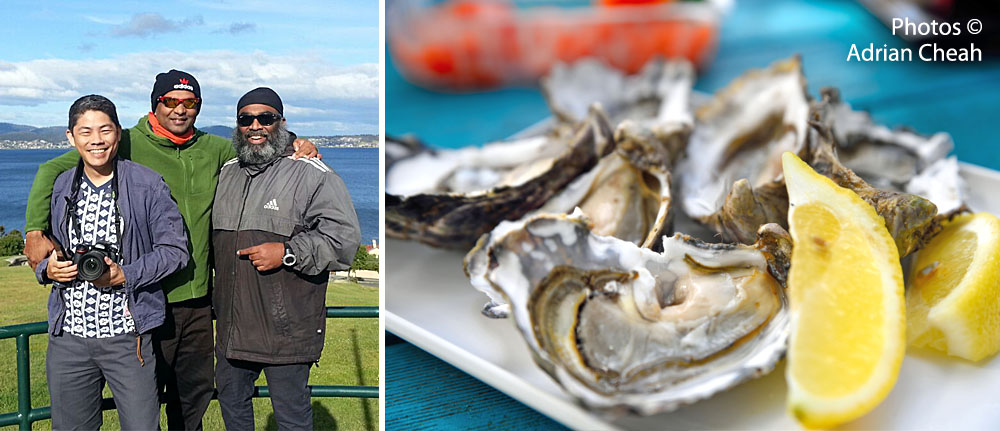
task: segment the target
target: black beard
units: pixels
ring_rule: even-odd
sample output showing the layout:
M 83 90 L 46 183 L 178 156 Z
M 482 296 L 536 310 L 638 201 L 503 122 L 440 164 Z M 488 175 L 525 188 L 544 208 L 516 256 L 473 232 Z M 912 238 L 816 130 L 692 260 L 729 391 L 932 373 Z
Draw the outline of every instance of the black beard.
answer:
M 236 152 L 241 163 L 255 165 L 268 163 L 281 156 L 288 142 L 290 135 L 285 125 L 280 123 L 273 134 L 269 134 L 263 130 L 248 131 L 246 134 L 240 132 L 239 126 L 233 132 L 233 145 Z M 251 144 L 247 138 L 260 135 L 266 137 L 266 141 L 262 144 Z

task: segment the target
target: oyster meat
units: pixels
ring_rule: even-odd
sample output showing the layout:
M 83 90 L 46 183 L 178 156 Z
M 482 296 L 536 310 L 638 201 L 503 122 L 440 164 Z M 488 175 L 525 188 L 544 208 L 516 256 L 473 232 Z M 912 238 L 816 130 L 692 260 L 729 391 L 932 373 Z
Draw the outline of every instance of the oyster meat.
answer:
M 512 315 L 540 367 L 586 406 L 617 413 L 627 411 L 648 414 L 672 410 L 771 371 L 785 351 L 789 318 L 783 284 L 791 238 L 775 224 L 762 229 L 762 239 L 755 247 L 731 244 L 707 244 L 678 234 L 664 241 L 662 254 L 622 240 L 593 234 L 581 212 L 569 215 L 541 214 L 510 228 L 490 249 L 486 279 L 509 301 Z

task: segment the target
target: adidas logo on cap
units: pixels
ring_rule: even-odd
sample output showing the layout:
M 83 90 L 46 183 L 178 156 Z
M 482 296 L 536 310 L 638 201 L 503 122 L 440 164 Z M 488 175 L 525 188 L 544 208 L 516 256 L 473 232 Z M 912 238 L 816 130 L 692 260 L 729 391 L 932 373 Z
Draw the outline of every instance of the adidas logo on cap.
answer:
M 186 90 L 194 92 L 194 87 L 191 85 L 189 85 L 189 80 L 182 78 L 179 79 L 180 84 L 176 84 L 172 87 L 176 90 Z

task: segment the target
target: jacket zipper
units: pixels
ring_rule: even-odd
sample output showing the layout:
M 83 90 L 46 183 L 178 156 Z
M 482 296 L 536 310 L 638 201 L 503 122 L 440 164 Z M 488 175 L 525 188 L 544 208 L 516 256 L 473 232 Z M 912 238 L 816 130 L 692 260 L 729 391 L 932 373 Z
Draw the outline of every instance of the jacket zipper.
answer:
M 118 242 L 122 247 L 118 251 L 120 261 L 127 264 L 125 256 L 126 240 L 126 230 L 128 223 L 125 217 L 124 211 L 119 203 L 121 196 L 115 196 L 115 205 L 114 209 L 117 214 L 116 221 L 116 229 L 119 236 Z M 139 333 L 139 321 L 135 312 L 134 299 L 131 294 L 129 294 L 127 286 L 130 281 L 127 279 L 123 290 L 126 296 L 126 306 L 132 320 L 136 332 Z M 119 187 L 119 193 L 121 193 L 121 187 Z M 142 359 L 140 355 L 140 363 Z M 131 208 L 131 201 L 129 207 Z
M 234 326 L 233 318 L 233 314 L 236 292 L 235 286 L 238 282 L 236 275 L 239 259 L 237 256 L 232 268 L 231 279 L 234 285 L 230 297 L 229 320 L 229 329 L 225 352 L 228 354 L 230 350 L 233 338 L 232 334 Z M 234 245 L 235 251 L 239 249 L 239 233 L 242 227 L 242 216 L 245 209 L 246 202 L 250 186 L 254 176 L 250 176 L 244 183 L 242 195 L 242 203 L 235 234 Z

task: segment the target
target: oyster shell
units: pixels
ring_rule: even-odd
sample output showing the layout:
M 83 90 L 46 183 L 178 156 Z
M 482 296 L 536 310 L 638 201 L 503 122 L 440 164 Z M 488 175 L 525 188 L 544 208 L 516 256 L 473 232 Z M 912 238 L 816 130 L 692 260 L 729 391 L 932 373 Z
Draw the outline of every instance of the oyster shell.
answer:
M 959 174 L 959 168 L 956 157 L 944 158 L 953 149 L 953 141 L 947 133 L 940 132 L 929 136 L 924 136 L 908 130 L 892 130 L 882 125 L 875 124 L 867 112 L 853 110 L 847 102 L 842 101 L 838 90 L 831 87 L 821 89 L 821 99 L 813 105 L 813 117 L 832 131 L 839 161 L 874 187 L 911 193 L 928 198 L 937 206 L 939 214 L 946 216 L 962 208 L 966 197 L 965 185 Z
M 774 181 L 781 173 L 780 155 L 785 151 L 800 152 L 805 146 L 810 108 L 799 57 L 773 63 L 768 69 L 747 72 L 716 94 L 713 99 L 696 111 L 696 123 L 690 139 L 686 156 L 678 169 L 681 205 L 687 215 L 705 224 L 722 235 L 723 240 L 753 243 L 757 228 L 768 222 L 778 222 L 787 219 L 787 194 L 783 184 Z M 753 207 L 754 211 L 733 216 L 722 208 L 727 204 L 742 209 Z M 746 196 L 748 201 L 726 202 L 734 189 L 739 200 Z M 754 197 L 744 193 L 751 188 L 756 192 Z
M 616 412 L 630 410 L 644 415 L 671 410 L 770 371 L 785 352 L 789 319 L 783 281 L 790 239 L 783 229 L 770 224 L 761 234 L 767 238 L 754 247 L 730 244 L 707 244 L 678 234 L 664 241 L 664 252 L 657 253 L 622 240 L 593 234 L 579 211 L 570 216 L 546 214 L 535 216 L 512 228 L 491 247 L 486 278 L 509 300 L 513 318 L 541 368 L 586 406 Z
M 925 197 L 936 205 L 938 209 L 939 218 L 947 218 L 954 214 L 961 212 L 967 208 L 965 203 L 968 195 L 966 183 L 960 175 L 960 168 L 956 157 L 952 156 L 934 162 L 911 179 L 904 188 L 905 192 Z
M 387 171 L 386 186 L 386 234 L 397 238 L 417 240 L 436 247 L 470 248 L 479 236 L 489 231 L 503 220 L 516 219 L 541 206 L 579 175 L 594 166 L 601 155 L 612 148 L 613 133 L 600 109 L 596 106 L 585 121 L 579 124 L 571 138 L 541 136 L 475 149 L 446 152 L 420 149 L 417 145 L 395 145 L 391 152 L 404 157 L 391 159 L 392 169 Z

